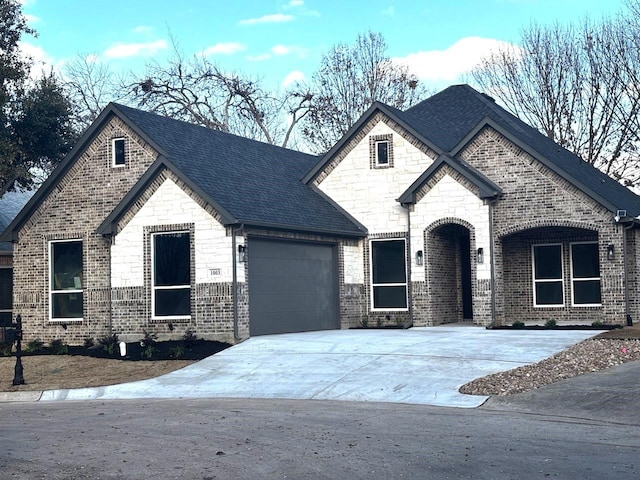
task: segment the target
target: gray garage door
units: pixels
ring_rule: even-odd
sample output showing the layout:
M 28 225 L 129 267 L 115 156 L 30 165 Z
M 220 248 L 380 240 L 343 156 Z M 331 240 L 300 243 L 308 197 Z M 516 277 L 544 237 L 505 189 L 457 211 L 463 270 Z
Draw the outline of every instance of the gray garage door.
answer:
M 339 328 L 338 304 L 337 263 L 336 247 L 332 245 L 248 238 L 249 296 L 250 336 Z

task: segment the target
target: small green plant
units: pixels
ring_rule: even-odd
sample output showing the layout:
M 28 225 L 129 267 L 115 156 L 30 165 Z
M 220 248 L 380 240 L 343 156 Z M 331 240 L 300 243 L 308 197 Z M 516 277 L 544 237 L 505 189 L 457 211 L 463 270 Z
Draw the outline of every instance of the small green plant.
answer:
M 380 318 L 378 318 L 376 323 L 378 328 L 382 327 L 382 319 Z
M 514 321 L 512 324 L 512 328 L 517 329 L 521 329 L 525 327 L 525 323 L 521 321 Z
M 148 359 L 152 359 L 156 351 L 155 344 L 158 336 L 145 330 L 143 330 L 144 337 L 140 340 L 140 344 L 143 348 L 141 354 L 142 358 Z
M 6 357 L 11 356 L 12 352 L 12 348 L 13 344 L 7 342 L 5 343 L 0 344 L 0 356 L 2 356 Z
M 99 338 L 98 341 L 99 345 L 101 345 L 104 351 L 109 355 L 115 355 L 118 349 L 119 339 L 117 334 L 113 333 L 114 334 L 104 336 Z
M 44 345 L 44 342 L 38 339 L 34 339 L 30 341 L 26 344 L 25 351 L 27 352 L 37 352 L 43 349 Z
M 169 354 L 170 358 L 178 359 L 182 357 L 184 354 L 186 349 L 184 345 L 183 344 L 179 344 L 169 349 Z
M 369 321 L 368 317 L 363 317 L 360 322 L 362 327 L 364 328 L 368 328 L 369 322 Z
M 593 327 L 599 328 L 603 326 L 603 323 L 600 321 L 595 321 L 590 325 Z
M 555 319 L 550 319 L 545 322 L 545 327 L 548 328 L 555 328 L 557 325 L 557 323 Z
M 60 339 L 55 339 L 50 342 L 50 347 L 52 351 L 55 355 L 66 355 L 68 352 L 68 345 L 67 345 Z
M 86 337 L 84 340 L 83 345 L 85 349 L 87 349 L 92 348 L 95 344 L 95 342 L 93 338 L 91 337 Z

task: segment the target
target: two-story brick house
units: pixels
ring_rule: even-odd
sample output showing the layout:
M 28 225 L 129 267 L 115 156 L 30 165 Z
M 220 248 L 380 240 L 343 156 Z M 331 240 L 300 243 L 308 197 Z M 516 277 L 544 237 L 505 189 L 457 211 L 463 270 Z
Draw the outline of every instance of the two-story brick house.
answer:
M 0 238 L 14 241 L 15 288 L 14 312 L 22 314 L 27 336 L 76 342 L 110 333 L 139 338 L 143 331 L 179 336 L 188 328 L 203 336 L 232 341 L 252 335 L 368 325 L 424 326 L 464 320 L 485 326 L 536 321 L 625 323 L 638 315 L 638 262 L 636 218 L 640 213 L 640 197 L 566 151 L 467 85 L 453 86 L 403 112 L 376 102 L 327 155 L 316 157 L 211 130 L 115 104 L 108 107 Z

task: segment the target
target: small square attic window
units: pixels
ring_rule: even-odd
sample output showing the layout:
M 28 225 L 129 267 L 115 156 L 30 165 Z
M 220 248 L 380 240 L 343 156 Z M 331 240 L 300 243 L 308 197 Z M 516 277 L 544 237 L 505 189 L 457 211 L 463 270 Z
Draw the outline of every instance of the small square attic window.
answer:
M 117 138 L 112 140 L 112 164 L 116 167 L 125 165 L 125 138 Z

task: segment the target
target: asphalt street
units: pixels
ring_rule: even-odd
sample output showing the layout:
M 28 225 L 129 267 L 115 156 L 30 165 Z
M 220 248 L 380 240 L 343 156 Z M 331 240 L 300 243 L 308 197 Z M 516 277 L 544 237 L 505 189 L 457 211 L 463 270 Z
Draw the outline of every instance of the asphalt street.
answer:
M 108 479 L 128 480 L 149 478 L 202 480 L 225 479 L 498 479 L 603 479 L 638 478 L 640 474 L 640 430 L 638 422 L 630 423 L 517 411 L 513 403 L 508 410 L 468 409 L 401 404 L 304 400 L 246 399 L 201 399 L 137 400 L 8 403 L 0 405 L 0 471 L 5 479 L 54 480 Z

